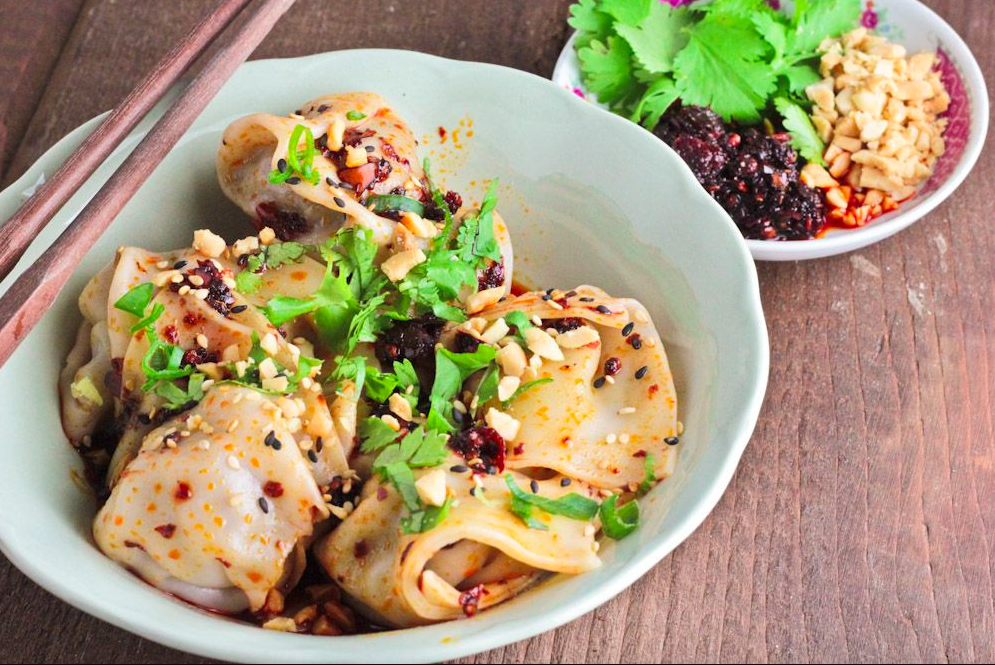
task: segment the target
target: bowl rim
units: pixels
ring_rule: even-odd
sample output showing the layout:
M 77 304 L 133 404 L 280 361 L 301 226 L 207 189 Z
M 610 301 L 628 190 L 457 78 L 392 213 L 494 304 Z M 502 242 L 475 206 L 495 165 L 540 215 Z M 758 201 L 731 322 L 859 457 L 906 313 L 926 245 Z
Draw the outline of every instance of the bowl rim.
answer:
M 885 0 L 890 3 L 906 4 L 908 9 L 920 12 L 942 39 L 945 49 L 962 74 L 962 79 L 969 93 L 972 105 L 969 136 L 962 155 L 949 177 L 938 188 L 921 198 L 916 198 L 916 207 L 898 213 L 892 218 L 808 240 L 775 242 L 751 239 L 744 239 L 755 261 L 792 261 L 818 259 L 858 250 L 881 241 L 907 228 L 932 211 L 947 199 L 963 182 L 973 169 L 982 152 L 989 128 L 989 98 L 986 80 L 973 52 L 956 30 L 935 11 L 918 0 Z M 576 69 L 573 46 L 578 31 L 573 31 L 557 58 L 551 77 L 555 83 L 570 79 L 569 70 Z
M 753 344 L 743 352 L 748 362 L 744 375 L 753 382 L 748 395 L 744 394 L 739 411 L 729 418 L 729 430 L 736 433 L 718 463 L 702 470 L 704 477 L 701 499 L 676 522 L 669 535 L 657 534 L 603 583 L 593 586 L 573 602 L 561 605 L 530 624 L 484 631 L 450 640 L 421 640 L 416 653 L 397 648 L 390 654 L 377 653 L 379 662 L 426 662 L 457 658 L 495 649 L 557 628 L 597 608 L 627 588 L 690 536 L 711 512 L 724 493 L 753 434 L 766 391 L 769 374 L 769 339 L 761 302 L 758 275 L 745 244 L 729 216 L 721 214 L 747 276 L 739 286 L 743 299 L 743 317 L 752 327 L 743 338 Z M 160 623 L 153 617 L 128 613 L 122 608 L 64 583 L 56 573 L 37 564 L 20 549 L 17 536 L 0 519 L 0 550 L 19 570 L 56 597 L 112 625 L 168 647 L 213 658 L 251 662 L 272 662 L 263 654 L 244 644 L 207 643 L 198 635 L 188 635 Z M 409 58 L 412 65 L 423 64 L 475 68 L 483 75 L 490 73 L 519 78 L 523 84 L 546 88 L 552 94 L 567 97 L 575 113 L 597 115 L 601 122 L 615 123 L 616 131 L 641 135 L 642 129 L 622 118 L 602 111 L 542 77 L 503 65 L 451 59 L 413 51 L 393 49 L 348 49 L 292 58 L 259 59 L 243 64 L 239 71 L 281 67 L 293 69 L 304 63 L 330 57 L 360 57 L 373 54 Z M 47 161 L 59 162 L 58 153 L 71 149 L 95 128 L 105 112 L 78 126 L 49 148 L 32 166 L 1 193 L 11 195 L 36 182 Z M 327 638 L 271 632 L 266 639 L 286 657 L 305 663 L 330 658 L 328 653 L 319 653 L 311 644 L 328 644 Z M 354 644 L 355 653 L 374 645 L 373 639 L 409 641 L 432 629 L 453 623 L 446 623 L 365 635 L 337 637 L 336 645 Z M 701 188 L 690 188 L 689 196 L 701 196 L 702 203 L 720 208 Z M 19 264 L 0 287 L 3 293 L 27 266 Z M 130 145 L 146 133 L 148 125 L 140 125 L 122 145 Z M 661 141 L 653 149 L 671 151 Z M 238 626 L 259 635 L 255 626 Z M 687 178 L 694 178 L 685 165 Z

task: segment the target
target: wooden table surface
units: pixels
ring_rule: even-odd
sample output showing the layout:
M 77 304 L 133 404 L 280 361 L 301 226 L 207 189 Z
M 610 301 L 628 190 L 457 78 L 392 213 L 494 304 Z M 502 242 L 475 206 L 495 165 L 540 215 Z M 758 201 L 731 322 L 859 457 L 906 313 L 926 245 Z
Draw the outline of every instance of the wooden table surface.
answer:
M 861 661 L 993 661 L 995 650 L 995 229 L 992 199 L 995 153 L 986 150 L 971 176 L 948 201 L 911 229 L 860 252 L 822 261 L 758 265 L 772 348 L 771 373 L 765 408 L 736 476 L 715 511 L 689 539 L 629 590 L 597 610 L 556 631 L 473 658 L 466 662 Z M 0 0 L 0 182 L 10 183 L 45 149 L 84 120 L 114 105 L 215 0 Z M 257 57 L 292 56 L 335 49 L 372 46 L 414 49 L 455 58 L 499 63 L 548 76 L 568 32 L 565 22 L 569 0 L 437 0 L 433 2 L 301 0 L 259 49 Z M 181 662 L 188 656 L 118 630 L 59 601 L 0 558 L 3 619 L 0 623 L 0 658 L 5 662 Z M 985 73 L 995 72 L 995 3 L 990 0 L 926 0 L 968 41 Z

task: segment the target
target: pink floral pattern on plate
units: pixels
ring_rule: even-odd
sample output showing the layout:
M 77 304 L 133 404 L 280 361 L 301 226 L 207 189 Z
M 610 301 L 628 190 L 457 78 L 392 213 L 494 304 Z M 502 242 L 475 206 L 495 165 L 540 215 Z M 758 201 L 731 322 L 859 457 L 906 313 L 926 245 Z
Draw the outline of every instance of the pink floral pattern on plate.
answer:
M 932 175 L 917 195 L 922 196 L 934 191 L 954 172 L 966 148 L 970 136 L 971 120 L 971 113 L 969 96 L 959 71 L 942 47 L 937 47 L 938 67 L 943 83 L 951 99 L 949 108 L 942 116 L 949 122 L 943 134 L 946 147 L 944 154 L 938 159 Z

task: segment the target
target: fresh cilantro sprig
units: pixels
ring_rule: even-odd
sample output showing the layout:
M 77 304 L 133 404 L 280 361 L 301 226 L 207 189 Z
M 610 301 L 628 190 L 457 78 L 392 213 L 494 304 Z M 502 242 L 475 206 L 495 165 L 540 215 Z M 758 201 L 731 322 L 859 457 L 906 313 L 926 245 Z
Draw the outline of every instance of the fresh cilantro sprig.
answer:
M 476 351 L 469 353 L 455 353 L 444 348 L 437 349 L 435 358 L 436 362 L 435 377 L 429 399 L 430 409 L 426 423 L 427 428 L 447 433 L 454 431 L 455 427 L 452 417 L 453 406 L 452 401 L 461 389 L 464 382 L 473 373 L 486 368 L 494 361 L 496 354 L 495 347 L 481 344 Z
M 824 37 L 837 35 L 856 26 L 862 9 L 860 0 L 799 0 L 791 16 L 774 10 L 763 0 L 723 0 L 678 7 L 653 0 L 579 0 L 570 10 L 569 24 L 579 31 L 575 43 L 585 86 L 615 111 L 652 129 L 673 101 L 709 106 L 727 120 L 755 123 L 769 110 L 781 112 L 799 150 L 813 155 L 816 142 L 791 105 L 775 104 L 775 98 L 782 98 L 804 110 L 810 107 L 803 89 L 821 78 L 817 69 L 817 47 Z
M 260 273 L 264 270 L 279 268 L 284 265 L 300 261 L 310 247 L 301 243 L 289 241 L 289 242 L 275 243 L 261 247 L 259 252 L 248 256 L 244 268 L 235 277 L 237 290 L 245 294 L 256 293 L 262 284 L 262 277 Z
M 316 151 L 314 136 L 310 129 L 304 125 L 297 124 L 291 132 L 288 144 L 288 153 L 286 158 L 279 161 L 278 168 L 271 171 L 268 177 L 269 182 L 273 184 L 296 184 L 300 181 L 305 181 L 316 186 L 321 177 L 314 168 L 313 162 Z M 299 147 L 303 139 L 304 145 L 303 150 Z
M 443 434 L 418 427 L 404 436 L 400 442 L 383 443 L 387 436 L 382 433 L 374 445 L 369 438 L 363 442 L 361 449 L 365 452 L 379 452 L 372 465 L 372 470 L 380 476 L 382 480 L 389 482 L 396 488 L 408 510 L 414 512 L 423 508 L 415 486 L 413 469 L 428 468 L 441 464 L 447 458 L 446 438 Z M 369 419 L 363 422 L 366 427 L 373 427 Z

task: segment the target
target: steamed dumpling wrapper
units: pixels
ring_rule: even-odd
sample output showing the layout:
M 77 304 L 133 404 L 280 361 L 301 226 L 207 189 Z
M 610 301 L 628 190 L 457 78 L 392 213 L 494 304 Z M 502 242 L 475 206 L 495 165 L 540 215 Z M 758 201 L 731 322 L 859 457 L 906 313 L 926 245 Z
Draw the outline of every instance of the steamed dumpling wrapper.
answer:
M 457 618 L 502 602 L 538 580 L 544 572 L 583 573 L 601 566 L 594 545 L 595 529 L 590 522 L 537 512 L 547 530 L 531 529 L 509 510 L 510 493 L 503 475 L 476 476 L 483 488 L 483 500 L 469 493 L 476 486 L 469 473 L 455 473 L 450 467 L 462 461 L 454 456 L 440 467 L 415 474 L 444 473 L 446 486 L 454 501 L 444 521 L 425 533 L 405 534 L 402 529 L 403 502 L 393 486 L 374 479 L 368 481 L 359 504 L 335 531 L 315 545 L 315 554 L 330 576 L 373 617 L 401 628 Z M 574 491 L 584 495 L 587 490 L 580 482 L 563 488 L 558 477 L 538 482 L 538 493 L 554 499 Z M 509 472 L 520 488 L 528 488 L 531 478 L 515 472 Z
M 295 583 L 300 572 L 291 553 L 312 534 L 315 523 L 329 516 L 320 491 L 281 410 L 268 398 L 246 387 L 217 386 L 180 421 L 171 421 L 147 434 L 137 457 L 129 464 L 94 522 L 94 537 L 101 550 L 154 585 L 204 607 L 227 612 L 261 608 L 270 590 Z M 198 424 L 184 437 L 180 431 L 190 422 Z M 281 442 L 279 449 L 266 443 L 269 436 Z
M 253 218 L 257 228 L 271 227 L 280 239 L 320 244 L 344 226 L 357 226 L 371 230 L 376 243 L 395 252 L 418 248 L 425 250 L 438 230 L 431 220 L 406 216 L 398 210 L 376 212 L 370 209 L 371 196 L 401 196 L 438 211 L 416 151 L 416 140 L 404 120 L 378 95 L 371 93 L 353 93 L 323 96 L 302 105 L 300 112 L 289 117 L 259 113 L 237 120 L 226 129 L 217 158 L 219 180 L 226 195 Z M 306 181 L 273 184 L 268 176 L 287 157 L 294 128 L 300 125 L 307 127 L 315 139 L 314 168 L 319 177 L 316 185 Z M 501 250 L 501 268 L 489 274 L 481 270 L 481 281 L 488 287 L 500 286 L 510 290 L 513 257 L 508 228 L 496 211 L 493 215 L 494 236 Z M 456 216 L 456 228 L 470 211 L 461 207 L 458 195 L 446 203 Z M 350 154 L 361 163 L 351 167 Z
M 644 481 L 647 455 L 653 456 L 655 478 L 662 479 L 670 475 L 676 461 L 676 451 L 665 440 L 677 434 L 677 404 L 673 381 L 663 344 L 645 308 L 636 300 L 612 298 L 596 287 L 580 286 L 570 298 L 543 300 L 544 292 L 531 292 L 500 303 L 479 314 L 491 322 L 516 310 L 543 320 L 547 328 L 563 327 L 566 335 L 588 343 L 578 346 L 556 336 L 564 359 L 544 361 L 537 378 L 551 380 L 533 387 L 511 401 L 506 411 L 521 423 L 516 438 L 508 443 L 507 467 L 515 469 L 546 468 L 604 489 L 631 489 Z M 606 363 L 615 358 L 621 367 L 609 380 L 605 378 Z M 594 335 L 583 328 L 593 328 Z
M 299 113 L 288 117 L 259 113 L 237 120 L 226 129 L 217 158 L 219 181 L 225 194 L 255 220 L 258 227 L 271 226 L 281 239 L 320 242 L 331 236 L 351 217 L 359 225 L 373 230 L 379 245 L 389 242 L 396 222 L 372 213 L 364 204 L 369 195 L 402 192 L 407 196 L 424 202 L 430 200 L 425 177 L 415 152 L 416 142 L 408 126 L 378 95 L 370 93 L 351 93 L 321 97 L 304 104 Z M 268 176 L 288 154 L 291 134 L 297 125 L 308 126 L 318 145 L 313 164 L 320 177 L 319 183 L 272 184 Z M 358 166 L 348 166 L 341 161 L 351 150 L 363 155 Z M 337 186 L 330 186 L 325 178 L 331 178 Z

